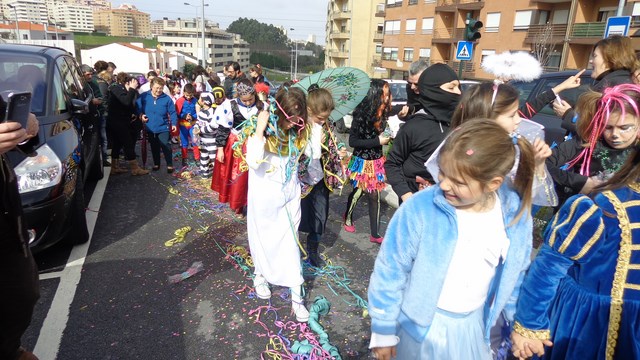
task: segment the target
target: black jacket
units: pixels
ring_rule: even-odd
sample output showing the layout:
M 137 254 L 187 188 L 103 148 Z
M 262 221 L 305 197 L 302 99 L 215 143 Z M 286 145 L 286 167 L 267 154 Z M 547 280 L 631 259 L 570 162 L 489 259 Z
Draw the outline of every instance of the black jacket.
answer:
M 433 178 L 426 168 L 425 163 L 445 138 L 449 131 L 449 123 L 436 121 L 428 114 L 422 112 L 412 116 L 400 129 L 385 162 L 385 170 L 388 181 L 397 195 L 401 196 L 409 192 L 418 192 L 418 185 L 414 179 L 419 176 L 433 183 Z
M 0 210 L 0 227 L 2 244 L 1 248 L 5 249 L 8 246 L 14 246 L 22 252 L 26 258 L 28 255 L 28 242 L 26 229 L 23 218 L 22 206 L 17 184 L 17 178 L 12 167 L 4 154 L 0 156 L 0 189 L 1 193 Z
M 587 182 L 588 177 L 579 173 L 582 162 L 576 164 L 570 169 L 565 170 L 561 168 L 576 157 L 584 148 L 581 141 L 577 138 L 573 138 L 562 143 L 554 149 L 551 156 L 545 161 L 549 172 L 554 181 L 560 205 L 571 196 L 579 193 Z M 609 147 L 604 141 L 600 141 L 597 145 L 591 159 L 589 176 L 593 176 L 603 172 L 610 174 L 617 171 L 623 165 L 631 151 L 631 148 L 619 150 Z
M 131 116 L 135 111 L 135 101 L 137 97 L 137 90 L 132 88 L 128 90 L 121 84 L 113 83 L 109 88 L 110 94 L 108 108 L 108 124 L 113 125 L 120 124 L 118 125 L 127 124 L 127 125 L 132 121 Z

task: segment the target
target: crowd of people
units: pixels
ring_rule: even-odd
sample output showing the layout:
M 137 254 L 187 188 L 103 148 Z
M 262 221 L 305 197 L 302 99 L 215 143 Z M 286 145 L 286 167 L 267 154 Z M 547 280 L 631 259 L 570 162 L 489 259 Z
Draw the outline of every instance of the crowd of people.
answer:
M 270 299 L 272 286 L 289 287 L 292 312 L 300 323 L 308 320 L 301 260 L 304 251 L 311 266 L 325 267 L 325 260 L 319 249 L 329 213 L 329 193 L 348 181 L 351 185 L 341 225 L 346 232 L 356 232 L 354 209 L 363 196 L 368 204 L 370 242 L 381 245 L 369 284 L 370 346 L 377 359 L 506 359 L 510 351 L 516 358 L 574 359 L 591 358 L 623 359 L 640 358 L 640 332 L 636 329 L 640 311 L 640 258 L 635 253 L 640 247 L 640 183 L 640 85 L 636 85 L 640 64 L 628 37 L 615 36 L 599 41 L 593 49 L 593 85 L 574 105 L 558 98 L 562 91 L 581 86 L 580 72 L 526 104 L 520 104 L 518 91 L 502 79 L 478 84 L 462 93 L 457 73 L 444 64 L 412 63 L 408 71 L 408 103 L 398 114 L 404 121 L 386 155 L 383 147 L 392 141 L 388 128 L 392 97 L 388 82 L 374 78 L 364 99 L 355 107 L 349 136 L 350 154 L 333 138 L 333 125 L 327 118 L 336 105 L 331 91 L 315 84 L 305 88 L 285 82 L 272 98 L 267 96 L 270 85 L 259 65 L 252 66 L 247 77 L 235 61 L 224 67 L 224 81 L 198 66 L 189 80 L 177 71 L 163 77 L 152 70 L 141 80 L 120 72 L 117 76 L 105 61 L 81 68 L 94 92 L 103 117 L 103 151 L 111 143 L 111 174 L 129 172 L 118 164 L 121 150 L 133 176 L 150 173 L 138 164 L 134 146 L 142 131 L 151 146 L 153 172 L 160 169 L 163 157 L 168 174 L 175 172 L 173 148 L 177 141 L 184 169 L 192 152 L 199 176 L 210 179 L 215 196 L 246 222 L 249 247 L 254 266 L 253 285 L 258 299 Z M 528 135 L 521 130 L 530 117 L 547 105 L 553 106 L 567 132 L 566 141 L 553 147 L 544 141 L 544 134 Z M 33 277 L 32 260 L 23 239 L 19 212 L 1 219 L 15 219 L 15 241 L 2 243 L 8 251 L 19 252 L 23 276 Z M 384 234 L 380 225 L 380 193 L 389 182 L 401 202 Z M 555 214 L 544 234 L 544 243 L 533 251 L 533 216 L 540 207 L 551 207 Z M 0 124 L 0 154 L 34 134 Z M 3 158 L 3 192 L 14 194 L 14 179 Z M 21 305 L 26 308 L 37 298 L 37 291 L 23 285 Z M 17 355 L 25 353 L 14 340 L 3 333 L 1 344 Z M 14 312 L 9 320 L 23 328 L 25 323 Z M 299 244 L 298 231 L 307 233 L 306 248 Z M 13 198 L 5 196 L 4 209 L 9 209 Z

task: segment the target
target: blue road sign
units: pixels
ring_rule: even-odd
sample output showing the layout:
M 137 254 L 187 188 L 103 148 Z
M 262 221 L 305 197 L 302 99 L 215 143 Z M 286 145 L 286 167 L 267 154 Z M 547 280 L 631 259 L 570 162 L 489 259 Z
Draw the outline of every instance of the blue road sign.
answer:
M 457 59 L 455 60 L 470 60 L 472 59 L 473 49 L 473 42 L 467 41 L 459 41 L 457 44 L 456 54 L 455 58 Z
M 606 26 L 604 34 L 604 39 L 612 35 L 616 35 L 627 36 L 630 27 L 631 17 L 629 16 L 621 16 L 619 17 L 609 17 L 607 20 Z

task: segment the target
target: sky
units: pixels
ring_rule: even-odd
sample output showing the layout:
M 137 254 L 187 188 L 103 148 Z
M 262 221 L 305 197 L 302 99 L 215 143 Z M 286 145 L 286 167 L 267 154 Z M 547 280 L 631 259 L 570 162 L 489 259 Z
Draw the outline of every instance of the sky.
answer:
M 263 23 L 284 27 L 288 29 L 293 28 L 288 35 L 293 40 L 306 40 L 310 34 L 316 35 L 316 44 L 325 45 L 325 29 L 328 0 L 205 0 L 205 18 L 210 21 L 218 22 L 221 29 L 226 29 L 229 24 L 240 17 L 255 19 Z M 157 20 L 166 17 L 170 19 L 183 18 L 194 18 L 197 12 L 199 18 L 202 14 L 201 9 L 202 0 L 112 0 L 112 7 L 116 8 L 123 3 L 135 5 L 140 11 L 150 14 L 152 20 Z M 198 6 L 181 5 L 185 2 Z

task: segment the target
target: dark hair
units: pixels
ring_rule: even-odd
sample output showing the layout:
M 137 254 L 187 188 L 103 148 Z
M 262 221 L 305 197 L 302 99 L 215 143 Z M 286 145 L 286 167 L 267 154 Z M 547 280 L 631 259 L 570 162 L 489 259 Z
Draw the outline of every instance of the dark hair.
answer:
M 354 120 L 356 119 L 364 125 L 370 122 L 379 134 L 383 132 L 386 125 L 386 121 L 390 110 L 390 105 L 382 102 L 383 91 L 385 87 L 390 88 L 386 81 L 379 79 L 372 79 L 370 87 L 366 97 L 358 104 L 353 113 Z
M 482 118 L 495 119 L 500 115 L 505 113 L 512 106 L 519 101 L 519 94 L 517 90 L 510 85 L 506 84 L 497 85 L 492 82 L 485 82 L 471 87 L 463 93 L 459 104 L 456 108 L 451 119 L 451 128 L 453 129 L 459 126 L 463 123 L 473 118 Z M 495 87 L 497 87 L 495 98 L 492 105 L 492 100 Z
M 114 69 L 118 68 L 117 67 L 113 62 L 108 62 L 108 66 Z
M 153 71 L 148 71 L 146 75 L 147 78 L 151 77 L 149 76 L 157 77 L 158 77 L 158 76 L 157 72 L 156 72 L 152 70 Z
M 98 60 L 94 65 L 94 70 L 95 68 L 96 72 L 100 72 L 108 69 L 109 64 L 105 61 L 101 60 Z
M 195 94 L 195 89 L 193 85 L 189 83 L 184 85 L 183 91 L 184 93 L 188 93 Z
M 250 68 L 250 71 L 254 71 L 255 72 L 259 75 L 262 75 L 263 70 L 260 64 L 256 64 Z
M 451 133 L 444 143 L 439 153 L 438 163 L 446 162 L 453 164 L 457 172 L 464 178 L 473 179 L 483 184 L 487 184 L 496 177 L 506 178 L 513 167 L 516 157 L 516 150 L 511 136 L 498 124 L 494 120 L 478 118 L 467 121 Z M 532 200 L 532 189 L 535 165 L 533 148 L 525 139 L 519 139 L 517 143 L 520 150 L 518 167 L 513 186 L 520 196 L 522 201 L 519 212 L 514 221 L 520 218 L 524 213 L 530 209 Z
M 125 72 L 121 72 L 116 75 L 116 82 L 123 85 L 130 81 L 132 78 L 130 75 Z
M 233 61 L 228 64 L 228 67 L 231 67 L 235 72 L 240 71 L 240 66 L 238 62 Z

